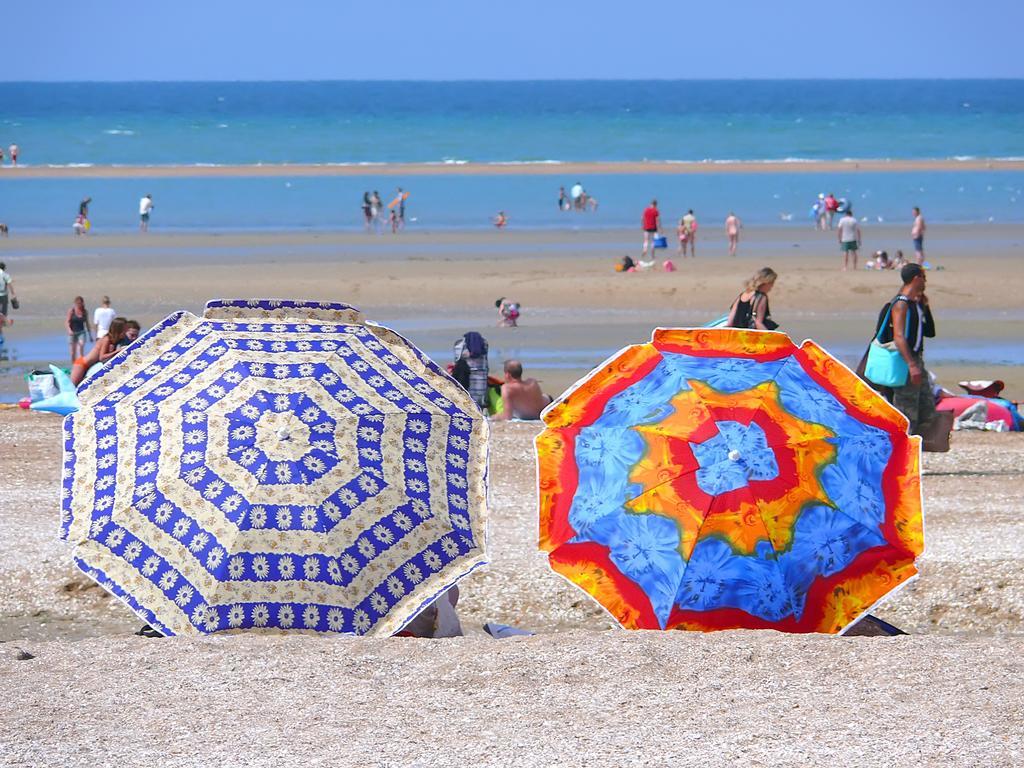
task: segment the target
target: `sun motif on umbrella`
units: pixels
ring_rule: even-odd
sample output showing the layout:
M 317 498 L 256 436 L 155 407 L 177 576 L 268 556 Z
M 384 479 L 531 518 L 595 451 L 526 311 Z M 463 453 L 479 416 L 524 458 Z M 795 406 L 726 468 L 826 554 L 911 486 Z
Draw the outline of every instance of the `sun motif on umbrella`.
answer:
M 212 302 L 203 318 L 179 312 L 158 325 L 79 391 L 83 409 L 66 420 L 63 535 L 75 544 L 76 563 L 152 623 L 172 635 L 255 627 L 382 635 L 396 631 L 435 596 L 482 562 L 486 499 L 486 421 L 464 391 L 412 345 L 388 329 L 368 324 L 348 305 L 242 301 Z
M 631 347 L 616 355 L 545 412 L 546 429 L 537 439 L 540 498 L 540 542 L 553 568 L 588 591 L 626 627 L 707 629 L 771 627 L 788 631 L 840 632 L 887 593 L 916 574 L 914 559 L 923 550 L 918 439 L 906 436 L 906 420 L 851 372 L 810 341 L 797 348 L 783 333 L 703 330 L 657 330 L 650 344 Z

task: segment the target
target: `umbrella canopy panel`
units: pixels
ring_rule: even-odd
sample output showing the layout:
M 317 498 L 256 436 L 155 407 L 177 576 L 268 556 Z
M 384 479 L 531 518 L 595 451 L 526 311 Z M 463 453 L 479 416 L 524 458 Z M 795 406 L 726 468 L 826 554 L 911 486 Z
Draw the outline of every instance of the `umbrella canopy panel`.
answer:
M 795 632 L 841 632 L 893 588 L 915 575 L 914 558 L 923 551 L 918 438 L 907 437 L 904 417 L 812 341 L 797 347 L 783 334 L 722 329 L 658 330 L 651 343 L 627 348 L 592 373 L 545 412 L 546 430 L 537 437 L 541 548 L 549 553 L 551 567 L 590 593 L 626 628 L 772 628 Z
M 486 505 L 486 422 L 466 392 L 406 340 L 387 329 L 366 323 L 352 306 L 295 302 L 211 302 L 203 318 L 177 312 L 148 333 L 79 391 L 83 409 L 66 419 L 62 535 L 74 544 L 77 564 L 168 635 L 250 628 L 385 635 L 398 630 L 431 600 L 484 560 Z

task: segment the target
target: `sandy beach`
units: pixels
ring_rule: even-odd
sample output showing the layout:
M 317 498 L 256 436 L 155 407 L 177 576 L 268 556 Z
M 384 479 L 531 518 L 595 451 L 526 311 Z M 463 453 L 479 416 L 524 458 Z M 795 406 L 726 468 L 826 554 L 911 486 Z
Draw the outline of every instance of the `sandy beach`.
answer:
M 26 165 L 2 168 L 3 179 L 102 178 L 159 178 L 364 176 L 368 173 L 379 176 L 492 175 L 498 176 L 517 175 L 562 176 L 602 174 L 657 174 L 810 173 L 964 171 L 1024 171 L 1024 160 L 1009 158 L 965 158 L 961 159 L 875 159 L 824 161 L 807 160 L 791 161 L 713 161 L 585 162 L 496 162 L 482 163 L 465 161 L 428 163 L 297 163 L 217 165 L 58 165 L 36 166 Z
M 369 640 L 251 635 L 194 640 L 133 638 L 140 621 L 71 566 L 66 545 L 56 538 L 59 479 L 59 419 L 2 409 L 0 471 L 6 492 L 0 510 L 0 540 L 7 555 L 0 564 L 0 733 L 0 761 L 4 766 L 194 764 L 264 765 L 272 751 L 275 765 L 528 765 L 633 764 L 642 753 L 644 764 L 761 765 L 853 764 L 875 754 L 905 765 L 1014 766 L 1024 757 L 1024 696 L 1017 681 L 1024 672 L 1024 581 L 1017 505 L 1024 445 L 1018 434 L 957 434 L 952 452 L 924 456 L 927 538 L 920 578 L 878 608 L 875 614 L 911 633 L 903 638 L 787 636 L 772 632 L 662 633 L 619 631 L 587 596 L 550 571 L 536 547 L 536 492 L 531 448 L 535 424 L 498 424 L 492 431 L 490 565 L 464 580 L 460 610 L 467 637 L 454 640 Z M 479 630 L 490 619 L 537 631 L 536 637 L 495 641 Z
M 879 607 L 877 615 L 912 634 L 905 637 L 795 637 L 742 631 L 705 636 L 620 631 L 586 595 L 551 572 L 536 545 L 536 496 L 532 441 L 537 425 L 500 423 L 492 430 L 490 565 L 465 580 L 460 610 L 468 636 L 451 642 L 256 636 L 158 640 L 135 638 L 140 620 L 74 569 L 58 536 L 59 418 L 0 408 L 0 544 L 8 555 L 0 564 L 0 765 L 265 764 L 270 749 L 277 765 L 558 765 L 690 762 L 711 766 L 849 764 L 876 753 L 910 765 L 1018 765 L 1024 754 L 1024 699 L 1017 681 L 1024 672 L 1024 583 L 1018 504 L 1024 446 L 1019 434 L 956 434 L 952 453 L 924 457 L 927 547 L 919 579 Z M 0 389 L 10 399 L 24 391 L 23 372 L 45 361 L 32 353 L 63 350 L 62 316 L 77 292 L 94 308 L 105 292 L 120 312 L 147 325 L 182 307 L 198 313 L 210 297 L 267 296 L 350 301 L 444 361 L 456 336 L 475 328 L 489 337 L 492 367 L 515 356 L 556 395 L 618 347 L 647 340 L 654 326 L 699 325 L 723 313 L 750 272 L 768 263 L 782 275 L 772 297 L 773 314 L 795 338 L 811 337 L 850 358 L 865 347 L 878 307 L 896 291 L 899 276 L 889 272 L 842 273 L 834 234 L 784 228 L 746 228 L 737 259 L 727 258 L 724 234 L 705 224 L 695 260 L 678 260 L 678 273 L 617 274 L 612 265 L 638 245 L 634 230 L 531 232 L 406 232 L 398 236 L 285 233 L 10 237 L 0 247 L 23 303 L 7 336 L 16 358 L 0 364 Z M 1008 225 L 933 226 L 929 291 L 940 333 L 927 352 L 940 381 L 953 389 L 958 378 L 1003 378 L 1012 397 L 1024 390 L 1024 355 L 1018 354 L 1024 227 Z M 864 247 L 893 250 L 907 239 L 904 226 L 871 226 Z M 523 303 L 520 328 L 495 328 L 494 298 L 505 295 Z M 538 636 L 495 642 L 480 630 L 489 619 L 534 630 Z
M 118 311 L 149 326 L 179 308 L 199 312 L 209 298 L 248 297 L 306 298 L 349 302 L 362 308 L 370 319 L 390 325 L 439 359 L 449 356 L 453 340 L 467 330 L 481 330 L 490 340 L 492 367 L 514 356 L 555 395 L 622 346 L 648 340 L 653 327 L 701 325 L 725 313 L 748 276 L 766 263 L 782 275 L 771 297 L 773 316 L 794 339 L 813 338 L 853 365 L 866 347 L 878 310 L 899 288 L 898 274 L 863 270 L 843 274 L 834 233 L 791 227 L 745 228 L 738 257 L 728 258 L 724 231 L 707 221 L 700 231 L 697 259 L 676 259 L 677 273 L 617 274 L 612 267 L 626 253 L 637 254 L 640 240 L 632 230 L 489 232 L 404 232 L 398 235 L 280 233 L 258 234 L 172 234 L 88 236 L 23 236 L 0 239 L 0 260 L 6 261 L 23 304 L 6 336 L 18 359 L 0 364 L 0 391 L 10 396 L 23 390 L 22 373 L 48 361 L 61 362 L 65 353 L 63 319 L 74 295 L 83 294 L 91 311 L 107 293 Z M 1004 379 L 1010 398 L 1024 393 L 1024 352 L 1017 329 L 1023 317 L 1018 288 L 1024 275 L 1024 226 L 1007 224 L 933 225 L 929 230 L 928 258 L 941 269 L 930 272 L 929 291 L 939 331 L 925 352 L 930 367 L 950 390 L 962 379 Z M 865 252 L 906 246 L 906 226 L 864 225 Z M 501 295 L 519 301 L 524 309 L 519 329 L 495 328 L 494 300 Z

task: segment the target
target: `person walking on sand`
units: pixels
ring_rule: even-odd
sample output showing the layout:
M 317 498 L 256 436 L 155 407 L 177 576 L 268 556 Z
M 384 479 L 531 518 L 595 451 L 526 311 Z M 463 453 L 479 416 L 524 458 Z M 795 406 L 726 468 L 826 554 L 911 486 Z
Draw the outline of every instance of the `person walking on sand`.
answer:
M 102 297 L 101 306 L 96 308 L 93 315 L 93 321 L 95 336 L 97 340 L 107 335 L 111 323 L 117 315 L 116 311 L 111 306 L 111 301 L 110 297 L 106 295 Z
M 656 199 L 652 199 L 650 205 L 643 210 L 641 223 L 644 234 L 643 243 L 642 254 L 641 258 L 646 261 L 649 250 L 652 260 L 654 256 L 653 240 L 655 236 L 660 230 L 660 214 L 658 208 L 658 204 Z
M 844 215 L 839 221 L 837 227 L 837 237 L 843 256 L 843 271 L 848 271 L 852 255 L 852 269 L 857 270 L 858 253 L 861 243 L 861 232 L 859 224 L 853 213 L 852 207 L 848 207 Z
M 0 315 L 8 316 L 9 312 L 9 308 L 13 308 L 17 301 L 12 278 L 6 270 L 6 264 L 0 261 Z
M 911 233 L 915 254 L 916 263 L 920 265 L 924 263 L 925 259 L 924 249 L 923 245 L 926 227 L 925 220 L 919 207 L 913 207 L 914 218 Z
M 687 213 L 683 217 L 682 221 L 688 230 L 688 244 L 691 257 L 695 257 L 695 242 L 698 225 L 696 218 L 692 209 L 689 209 Z
M 140 199 L 139 208 L 140 221 L 139 228 L 141 232 L 148 232 L 149 221 L 151 212 L 154 207 L 152 197 L 149 193 Z
M 687 244 L 689 240 L 690 231 L 682 216 L 677 224 L 678 250 L 678 255 L 680 258 L 684 258 L 686 254 Z
M 927 277 L 924 269 L 918 264 L 907 264 L 900 271 L 902 286 L 898 294 L 881 310 L 876 327 L 876 338 L 882 331 L 879 341 L 884 344 L 892 341 L 908 366 L 908 377 L 905 385 L 892 388 L 892 404 L 910 421 L 910 434 L 924 434 L 928 424 L 935 415 L 935 401 L 924 359 L 924 338 L 935 338 L 935 325 L 928 298 L 925 292 Z M 881 326 L 891 307 L 891 316 L 887 327 L 883 330 Z
M 739 239 L 739 231 L 742 227 L 742 221 L 731 211 L 725 221 L 725 228 L 729 245 L 729 255 L 735 258 Z
M 514 418 L 528 420 L 538 419 L 543 409 L 552 402 L 553 398 L 542 391 L 539 382 L 532 378 L 522 379 L 522 365 L 518 360 L 510 359 L 504 362 L 505 381 L 502 385 L 501 392 L 503 408 L 501 412 L 492 416 L 493 420 L 510 420 Z
M 66 316 L 65 326 L 69 339 L 70 358 L 72 363 L 84 355 L 84 349 L 87 340 L 91 341 L 91 336 L 88 313 L 82 296 L 76 296 Z

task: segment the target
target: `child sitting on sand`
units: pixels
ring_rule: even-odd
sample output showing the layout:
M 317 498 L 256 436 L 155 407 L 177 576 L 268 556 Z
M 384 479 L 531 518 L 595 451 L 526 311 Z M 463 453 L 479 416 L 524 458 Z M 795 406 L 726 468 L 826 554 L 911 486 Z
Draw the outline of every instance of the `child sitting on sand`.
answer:
M 498 313 L 498 326 L 503 327 L 518 327 L 517 321 L 520 314 L 519 304 L 516 302 L 506 301 L 505 297 L 500 297 L 495 303 Z

